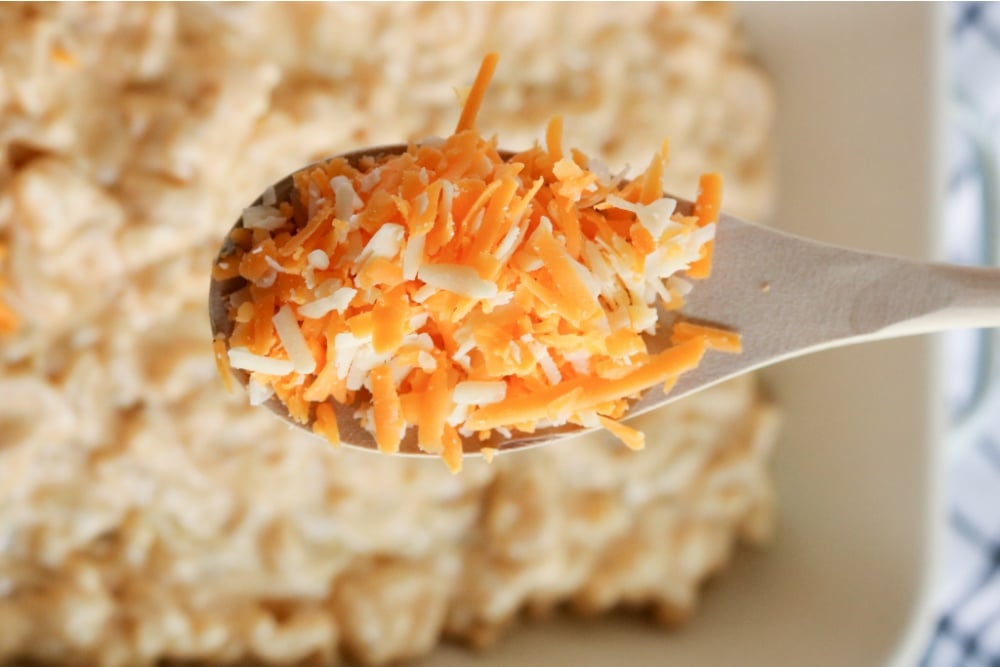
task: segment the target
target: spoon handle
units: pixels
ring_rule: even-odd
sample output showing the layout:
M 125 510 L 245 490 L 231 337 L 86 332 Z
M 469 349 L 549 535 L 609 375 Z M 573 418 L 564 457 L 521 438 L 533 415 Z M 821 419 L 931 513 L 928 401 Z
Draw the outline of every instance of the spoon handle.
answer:
M 977 328 L 1000 327 L 1000 269 L 939 264 L 924 264 L 914 262 L 892 275 L 885 294 L 898 298 L 899 310 L 886 303 L 882 311 L 884 315 L 895 316 L 896 321 L 885 325 L 876 334 L 877 339 L 934 332 L 958 328 Z M 878 317 L 879 313 L 871 312 L 872 317 Z
M 736 375 L 785 360 L 826 349 L 884 339 L 962 328 L 1000 327 L 1000 268 L 969 267 L 925 262 L 845 248 L 805 239 L 724 215 L 719 220 L 712 277 L 696 285 L 684 310 L 685 317 L 739 332 L 745 344 L 741 355 L 708 355 L 697 369 L 681 377 L 669 396 L 671 400 Z M 650 391 L 636 404 L 638 410 L 651 409 L 664 401 L 663 392 Z

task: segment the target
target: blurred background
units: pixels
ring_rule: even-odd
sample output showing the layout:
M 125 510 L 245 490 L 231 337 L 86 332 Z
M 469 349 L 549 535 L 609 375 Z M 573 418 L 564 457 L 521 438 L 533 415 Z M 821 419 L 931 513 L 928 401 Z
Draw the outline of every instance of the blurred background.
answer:
M 948 333 L 944 341 L 948 408 L 954 425 L 946 457 L 947 520 L 948 528 L 944 562 L 937 584 L 937 623 L 923 665 L 987 665 L 1000 659 L 1000 435 L 1000 399 L 997 331 Z M 943 240 L 948 260 L 961 263 L 1000 265 L 1000 210 L 997 189 L 1000 185 L 1000 73 L 1000 8 L 994 3 L 951 3 L 944 12 L 948 33 L 949 119 L 946 143 L 947 174 Z
M 634 456 L 604 439 L 471 465 L 454 478 L 437 462 L 400 461 L 329 448 L 224 393 L 212 359 L 205 302 L 210 264 L 225 231 L 261 189 L 305 163 L 357 147 L 446 134 L 458 116 L 458 90 L 471 82 L 483 52 L 502 54 L 479 124 L 511 148 L 537 140 L 553 113 L 565 116 L 565 142 L 620 168 L 641 169 L 664 137 L 671 141 L 668 190 L 690 194 L 705 169 L 724 173 L 727 211 L 827 241 L 897 253 L 984 265 L 998 260 L 996 136 L 1000 115 L 1000 13 L 993 4 L 768 6 L 687 3 L 325 4 L 0 4 L 0 659 L 131 666 L 161 660 L 324 664 L 345 658 L 373 665 L 433 653 L 428 665 L 467 664 L 470 654 L 449 645 L 497 646 L 476 664 L 603 664 L 627 650 L 636 664 L 805 664 L 863 664 L 992 665 L 1000 658 L 1000 466 L 995 333 L 964 332 L 947 338 L 884 344 L 793 362 L 766 377 L 732 382 L 647 421 L 648 450 Z M 516 623 L 561 609 L 586 616 L 631 608 L 600 624 Z M 636 617 L 674 627 L 686 620 L 682 632 L 662 633 Z

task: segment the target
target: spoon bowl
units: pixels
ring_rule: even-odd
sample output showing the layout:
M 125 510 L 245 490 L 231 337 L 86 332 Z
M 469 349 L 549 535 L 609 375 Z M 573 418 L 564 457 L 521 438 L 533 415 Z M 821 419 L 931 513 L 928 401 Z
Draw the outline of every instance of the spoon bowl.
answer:
M 712 275 L 696 283 L 681 314 L 685 319 L 739 332 L 744 350 L 738 355 L 709 352 L 695 369 L 683 374 L 667 394 L 660 385 L 651 388 L 629 406 L 625 419 L 637 416 L 720 382 L 781 361 L 830 348 L 876 340 L 960 328 L 1000 327 L 1000 269 L 929 263 L 839 247 L 797 237 L 721 213 L 717 224 Z M 475 454 L 486 448 L 507 451 L 538 446 L 594 430 L 572 425 L 503 437 L 495 432 L 487 441 L 474 437 L 462 437 L 463 454 Z M 234 326 L 228 316 L 229 296 L 247 284 L 242 277 L 212 281 L 209 292 L 209 312 L 213 337 L 228 341 Z M 355 408 L 333 402 L 341 440 L 347 446 L 377 450 L 375 439 L 354 417 Z M 400 144 L 363 149 L 336 156 L 357 166 L 363 158 L 402 154 L 408 145 Z M 294 200 L 293 173 L 272 186 L 278 201 Z M 409 429 L 400 444 L 399 454 L 429 456 L 418 447 L 414 429 Z M 655 335 L 645 337 L 649 350 L 656 351 L 669 345 L 670 327 L 661 326 Z M 310 428 L 291 419 L 284 404 L 274 396 L 262 405 L 293 425 Z M 224 261 L 234 250 L 228 234 L 215 262 Z M 676 197 L 678 213 L 692 215 L 694 203 Z M 232 368 L 232 375 L 245 387 L 249 381 L 249 372 Z M 514 153 L 500 151 L 505 161 Z M 252 204 L 262 204 L 263 195 Z M 242 218 L 233 226 L 242 227 Z

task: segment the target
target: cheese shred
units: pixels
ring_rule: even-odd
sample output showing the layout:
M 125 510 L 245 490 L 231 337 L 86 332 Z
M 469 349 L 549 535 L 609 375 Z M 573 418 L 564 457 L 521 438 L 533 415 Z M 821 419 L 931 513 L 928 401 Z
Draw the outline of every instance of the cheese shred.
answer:
M 575 150 L 563 151 L 563 118 L 555 117 L 545 131 L 544 143 L 504 159 L 495 141 L 476 132 L 476 118 L 497 63 L 496 54 L 485 57 L 452 136 L 406 147 L 405 152 L 351 162 L 338 157 L 294 174 L 293 200 L 248 208 L 232 237 L 234 250 L 215 267 L 215 276 L 240 275 L 247 284 L 231 296 L 232 336 L 214 343 L 219 372 L 227 379 L 231 368 L 246 370 L 258 391 L 272 391 L 293 417 L 336 445 L 340 440 L 334 404 L 348 405 L 384 453 L 396 453 L 410 428 L 420 449 L 441 456 L 453 472 L 461 469 L 463 437 L 486 440 L 541 428 L 571 424 L 605 428 L 633 449 L 643 448 L 644 435 L 620 422 L 632 401 L 654 385 L 669 390 L 680 375 L 696 367 L 707 350 L 738 353 L 742 343 L 736 333 L 679 320 L 671 331 L 669 348 L 652 353 L 643 338 L 661 326 L 657 307 L 678 312 L 692 286 L 688 280 L 709 277 L 722 182 L 717 173 L 702 176 L 693 216 L 680 215 L 663 191 L 666 142 L 639 177 L 628 181 Z M 498 448 L 489 444 L 481 452 L 490 460 Z
M 20 327 L 20 318 L 14 310 L 4 299 L 3 294 L 6 288 L 6 281 L 2 275 L 0 275 L 0 336 L 14 333 Z M 7 246 L 0 241 L 0 269 L 4 269 L 8 254 Z

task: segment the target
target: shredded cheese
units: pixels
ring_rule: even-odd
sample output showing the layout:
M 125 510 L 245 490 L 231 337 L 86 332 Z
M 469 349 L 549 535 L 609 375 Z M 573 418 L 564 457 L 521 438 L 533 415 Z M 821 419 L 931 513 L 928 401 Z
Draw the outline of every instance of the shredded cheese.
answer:
M 453 393 L 453 401 L 458 404 L 465 404 L 486 405 L 502 401 L 506 394 L 507 384 L 502 381 L 466 381 L 456 384 Z
M 283 226 L 287 221 L 278 209 L 271 206 L 264 206 L 262 205 L 249 207 L 243 211 L 242 218 L 243 226 L 248 229 L 259 229 L 267 231 L 273 231 Z
M 275 394 L 273 387 L 262 383 L 255 378 L 251 377 L 247 386 L 250 405 L 254 406 L 258 406 L 263 404 Z
M 313 424 L 313 431 L 326 439 L 332 444 L 339 447 L 340 441 L 339 430 L 335 413 L 331 404 L 324 402 L 316 406 L 316 418 Z
M 303 317 L 313 319 L 319 319 L 331 312 L 335 311 L 341 314 L 345 311 L 354 297 L 358 293 L 357 289 L 349 287 L 343 287 L 338 289 L 332 294 L 326 297 L 321 298 L 303 305 L 299 308 L 299 312 Z
M 255 354 L 246 349 L 230 347 L 227 354 L 230 367 L 273 376 L 284 376 L 294 371 L 292 362 L 275 358 L 269 356 Z
M 228 393 L 232 393 L 233 388 L 232 381 L 232 375 L 230 369 L 230 363 L 226 351 L 225 339 L 217 337 L 213 342 L 213 351 L 218 372 Z
M 645 437 L 643 433 L 637 430 L 603 416 L 599 416 L 598 419 L 601 425 L 625 443 L 630 449 L 637 450 L 643 449 L 645 445 Z
M 295 371 L 301 374 L 308 374 L 313 373 L 316 367 L 316 363 L 291 308 L 286 304 L 273 316 L 273 321 L 276 332 L 292 363 Z
M 498 292 L 496 284 L 480 278 L 476 270 L 472 267 L 453 264 L 438 264 L 434 265 L 425 265 L 419 269 L 417 276 L 426 285 L 438 290 L 442 290 L 473 299 L 488 299 L 496 296 Z
M 735 353 L 742 349 L 738 334 L 678 320 L 671 331 L 669 348 L 653 354 L 642 336 L 659 328 L 658 305 L 677 312 L 693 288 L 691 280 L 709 276 L 722 179 L 710 174 L 701 179 L 694 215 L 682 216 L 662 189 L 667 144 L 654 156 L 645 172 L 631 181 L 575 150 L 563 151 L 563 120 L 557 116 L 547 125 L 544 143 L 503 160 L 494 142 L 475 131 L 476 116 L 497 61 L 493 53 L 484 60 L 453 135 L 410 145 L 404 152 L 351 163 L 339 157 L 294 175 L 293 202 L 278 202 L 273 189 L 243 213 L 243 229 L 233 230 L 234 252 L 214 267 L 213 276 L 245 278 L 246 286 L 231 296 L 232 337 L 216 348 L 220 372 L 228 376 L 226 365 L 251 372 L 250 401 L 258 404 L 276 395 L 292 416 L 332 442 L 339 442 L 335 403 L 349 405 L 383 452 L 394 453 L 411 427 L 421 450 L 440 455 L 454 472 L 462 466 L 463 438 L 483 440 L 569 423 L 608 429 L 634 450 L 643 447 L 644 435 L 620 423 L 632 400 L 656 385 L 668 391 L 679 376 L 698 365 L 707 350 Z M 480 450 L 489 461 L 497 449 L 487 445 Z
M 310 252 L 307 256 L 307 260 L 310 266 L 315 269 L 324 270 L 329 269 L 329 257 L 323 250 L 317 249 Z
M 20 318 L 11 305 L 6 302 L 3 295 L 6 287 L 6 281 L 2 275 L 0 275 L 0 336 L 11 334 L 17 330 L 20 324 Z M 8 248 L 4 243 L 0 242 L 0 269 L 3 269 L 8 255 Z M 220 365 L 219 372 L 228 376 L 228 371 L 224 371 Z M 217 356 L 217 364 L 220 363 Z M 227 391 L 229 386 L 227 383 Z

